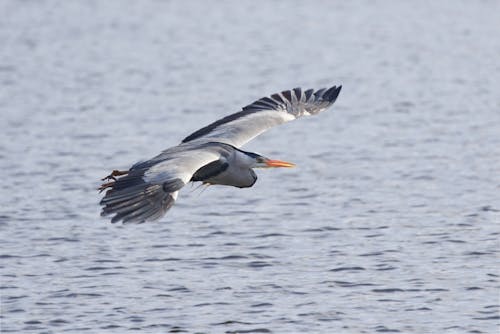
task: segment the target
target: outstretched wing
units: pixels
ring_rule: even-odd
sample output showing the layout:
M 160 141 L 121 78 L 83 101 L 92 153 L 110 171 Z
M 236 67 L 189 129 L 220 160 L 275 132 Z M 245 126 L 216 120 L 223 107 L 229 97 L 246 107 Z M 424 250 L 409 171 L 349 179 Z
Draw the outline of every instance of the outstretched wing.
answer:
M 290 121 L 305 115 L 312 115 L 320 113 L 332 105 L 335 101 L 341 90 L 341 86 L 338 87 L 334 86 L 328 89 L 324 88 L 316 91 L 309 89 L 303 92 L 300 88 L 296 88 L 262 98 L 245 107 L 241 111 L 223 118 L 193 133 L 181 141 L 185 143 L 197 140 L 204 140 L 221 142 L 240 147 L 255 137 L 274 126 Z
M 212 144 L 198 145 L 194 146 L 188 144 L 178 146 L 164 152 L 151 160 L 136 164 L 128 171 L 126 175 L 117 179 L 112 183 L 104 186 L 112 188 L 107 191 L 100 203 L 103 207 L 100 216 L 114 215 L 110 222 L 114 223 L 119 221 L 140 223 L 159 219 L 170 209 L 175 202 L 179 190 L 188 182 L 197 170 L 215 160 L 224 159 L 225 152 L 223 147 Z

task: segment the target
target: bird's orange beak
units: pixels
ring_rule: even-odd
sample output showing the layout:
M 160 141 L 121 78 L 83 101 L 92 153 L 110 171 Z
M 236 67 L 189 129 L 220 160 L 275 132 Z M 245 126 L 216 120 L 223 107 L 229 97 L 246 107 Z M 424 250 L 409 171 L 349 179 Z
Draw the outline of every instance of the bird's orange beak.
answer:
M 287 162 L 279 160 L 273 160 L 269 159 L 265 161 L 267 167 L 295 167 L 295 164 L 291 163 L 292 162 Z

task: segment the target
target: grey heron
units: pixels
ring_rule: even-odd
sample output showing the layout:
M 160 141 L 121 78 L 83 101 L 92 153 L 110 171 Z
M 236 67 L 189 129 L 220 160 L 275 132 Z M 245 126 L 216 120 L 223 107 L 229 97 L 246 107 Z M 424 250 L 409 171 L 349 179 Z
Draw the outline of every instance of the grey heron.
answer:
M 262 98 L 242 108 L 242 110 L 216 121 L 186 137 L 179 145 L 167 149 L 152 159 L 134 164 L 130 169 L 124 171 L 116 170 L 101 180 L 105 181 L 98 190 L 107 191 L 100 202 L 102 206 L 101 216 L 113 215 L 111 222 L 134 222 L 139 223 L 160 219 L 171 208 L 177 198 L 179 190 L 188 183 L 198 181 L 212 185 L 224 185 L 242 188 L 252 187 L 258 178 L 253 168 L 286 167 L 294 167 L 292 163 L 270 159 L 256 153 L 245 151 L 239 148 L 252 139 L 270 128 L 306 115 L 315 115 L 325 110 L 334 103 L 341 90 L 341 86 L 334 86 L 328 89 L 324 88 L 317 90 L 296 88 Z

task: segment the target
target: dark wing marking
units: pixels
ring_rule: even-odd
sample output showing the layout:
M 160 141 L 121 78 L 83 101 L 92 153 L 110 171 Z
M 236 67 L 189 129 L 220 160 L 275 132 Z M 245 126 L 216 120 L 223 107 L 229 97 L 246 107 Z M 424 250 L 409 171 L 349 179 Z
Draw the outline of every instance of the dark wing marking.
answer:
M 125 223 L 130 222 L 135 222 L 140 223 L 151 220 L 155 220 L 163 216 L 174 203 L 177 196 L 177 191 L 184 186 L 184 182 L 180 179 L 173 179 L 163 182 L 163 184 L 152 184 L 145 181 L 137 175 L 130 177 L 128 175 L 117 180 L 113 188 L 107 192 L 105 196 L 100 203 L 103 207 L 101 215 L 106 216 L 111 214 L 115 214 L 110 222 L 115 223 L 121 220 Z
M 300 88 L 296 88 L 262 98 L 243 108 L 242 111 L 229 115 L 191 134 L 182 141 L 184 143 L 199 139 L 204 140 L 218 141 L 240 147 L 247 142 L 268 129 L 272 127 L 295 119 L 304 115 L 313 115 L 325 110 L 333 104 L 340 93 L 341 87 L 334 86 L 328 89 L 325 88 L 315 91 L 311 89 L 304 91 Z
M 225 171 L 229 166 L 229 165 L 226 161 L 220 160 L 216 160 L 202 167 L 196 171 L 193 175 L 191 179 L 191 181 L 204 181 L 208 179 L 216 176 Z
M 198 145 L 198 150 L 188 145 L 167 150 L 153 159 L 135 165 L 129 170 L 128 174 L 119 178 L 112 184 L 100 203 L 103 207 L 101 212 L 102 216 L 114 215 L 111 222 L 115 223 L 121 220 L 125 223 L 131 222 L 140 223 L 159 219 L 170 209 L 175 202 L 178 192 L 191 178 L 195 172 L 212 161 L 221 159 L 221 154 L 228 154 L 226 146 L 211 144 Z

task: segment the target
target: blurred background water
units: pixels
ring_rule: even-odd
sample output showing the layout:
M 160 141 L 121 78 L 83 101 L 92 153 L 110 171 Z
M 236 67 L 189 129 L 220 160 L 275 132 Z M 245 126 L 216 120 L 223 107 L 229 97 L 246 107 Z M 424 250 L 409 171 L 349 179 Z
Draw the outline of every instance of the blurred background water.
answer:
M 64 1 L 6 1 L 0 1 L 0 168 L 2 176 L 0 219 L 1 328 L 4 333 L 122 333 L 126 331 L 206 333 L 492 333 L 498 331 L 500 319 L 499 271 L 500 195 L 500 51 L 498 1 Z M 202 193 L 187 186 L 180 194 L 176 206 L 159 222 L 140 225 L 113 225 L 99 217 L 99 179 L 113 169 L 126 167 L 177 143 L 189 133 L 265 95 L 299 86 L 317 88 L 341 83 L 344 88 L 332 111 L 277 128 L 252 141 L 245 149 L 299 164 L 292 170 L 258 171 L 259 180 L 252 189 L 211 187 Z

